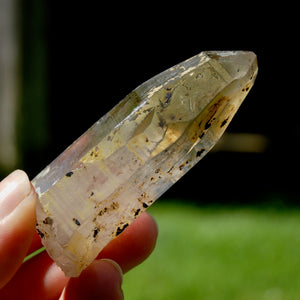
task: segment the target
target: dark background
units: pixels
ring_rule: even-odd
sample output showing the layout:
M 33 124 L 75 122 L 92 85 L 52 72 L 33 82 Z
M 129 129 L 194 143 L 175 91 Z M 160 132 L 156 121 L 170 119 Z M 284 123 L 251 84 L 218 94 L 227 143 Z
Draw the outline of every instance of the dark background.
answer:
M 23 105 L 20 117 L 20 146 L 23 156 L 23 167 L 32 178 L 105 113 L 137 86 L 158 73 L 204 50 L 251 50 L 257 54 L 259 69 L 256 83 L 229 127 L 228 132 L 257 133 L 268 138 L 268 148 L 262 153 L 236 153 L 224 152 L 210 153 L 169 191 L 164 198 L 181 198 L 206 203 L 283 203 L 299 205 L 298 179 L 299 165 L 298 152 L 300 123 L 297 115 L 298 105 L 298 33 L 294 11 L 298 9 L 280 4 L 265 5 L 252 3 L 231 5 L 227 3 L 223 6 L 214 2 L 205 3 L 201 2 L 159 3 L 151 2 L 96 5 L 88 2 L 78 4 L 65 1 L 53 1 L 23 0 L 21 5 L 23 53 Z

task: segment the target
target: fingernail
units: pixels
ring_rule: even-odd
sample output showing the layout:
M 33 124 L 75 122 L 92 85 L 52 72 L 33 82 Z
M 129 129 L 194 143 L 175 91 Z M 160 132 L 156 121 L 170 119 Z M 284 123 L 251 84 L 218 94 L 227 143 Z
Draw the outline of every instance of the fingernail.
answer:
M 112 260 L 110 259 L 104 258 L 100 260 L 102 261 L 106 261 L 113 265 L 118 272 L 120 273 L 121 279 L 121 285 L 123 282 L 123 272 L 120 266 L 119 265 L 119 264 Z
M 11 214 L 14 210 L 30 193 L 32 189 L 29 179 L 25 172 L 20 170 L 17 170 L 13 172 L 0 182 L 0 220 L 5 217 Z
M 61 292 L 67 283 L 68 279 L 65 276 L 63 272 L 56 264 L 57 263 L 52 263 L 49 267 L 44 276 L 43 281 L 43 286 L 45 291 L 45 295 L 47 295 L 48 299 L 57 299 L 57 294 Z
M 122 290 L 122 286 L 123 276 L 122 271 L 120 267 L 116 262 L 109 259 L 99 259 L 101 260 L 96 260 L 76 278 L 70 278 L 66 287 L 64 294 L 65 299 L 79 300 L 80 299 L 113 299 L 124 300 L 124 295 Z

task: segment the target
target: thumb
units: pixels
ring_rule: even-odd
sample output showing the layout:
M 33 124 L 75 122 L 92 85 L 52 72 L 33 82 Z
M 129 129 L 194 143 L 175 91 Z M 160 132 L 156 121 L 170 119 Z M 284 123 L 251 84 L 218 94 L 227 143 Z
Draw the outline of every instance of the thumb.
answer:
M 35 230 L 35 204 L 37 196 L 25 172 L 17 170 L 0 182 L 0 288 L 2 288 L 13 276 L 21 264 L 31 243 Z

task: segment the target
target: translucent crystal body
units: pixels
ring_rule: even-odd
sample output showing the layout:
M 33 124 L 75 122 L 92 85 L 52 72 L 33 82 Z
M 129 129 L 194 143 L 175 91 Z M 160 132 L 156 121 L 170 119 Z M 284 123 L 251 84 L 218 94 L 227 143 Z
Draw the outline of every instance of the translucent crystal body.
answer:
M 257 73 L 256 55 L 251 52 L 235 51 L 210 51 L 201 53 L 177 65 L 154 77 L 137 88 L 97 122 L 36 177 L 33 182 L 39 197 L 37 208 L 37 229 L 49 254 L 68 276 L 78 276 L 82 270 L 90 264 L 107 243 L 122 232 L 131 222 L 205 155 L 221 136 L 253 84 Z

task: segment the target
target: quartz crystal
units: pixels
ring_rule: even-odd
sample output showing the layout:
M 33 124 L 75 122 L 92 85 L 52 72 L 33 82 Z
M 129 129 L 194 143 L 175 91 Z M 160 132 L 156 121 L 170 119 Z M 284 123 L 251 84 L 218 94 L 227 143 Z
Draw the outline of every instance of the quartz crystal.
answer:
M 254 53 L 243 51 L 207 51 L 193 57 L 171 68 L 152 78 L 138 87 L 113 108 L 81 136 L 32 181 L 39 197 L 37 208 L 37 230 L 48 253 L 67 276 L 75 277 L 94 260 L 105 245 L 118 235 L 141 213 L 200 160 L 218 140 L 226 128 L 253 84 L 257 73 L 256 57 Z

